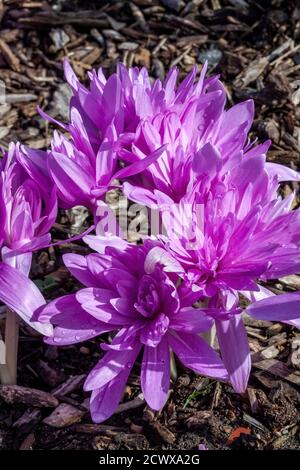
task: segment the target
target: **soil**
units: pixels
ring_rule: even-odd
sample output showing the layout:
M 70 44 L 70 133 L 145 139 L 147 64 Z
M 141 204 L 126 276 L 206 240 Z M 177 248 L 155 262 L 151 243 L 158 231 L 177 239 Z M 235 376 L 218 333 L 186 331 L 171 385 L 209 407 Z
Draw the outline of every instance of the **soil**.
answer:
M 196 64 L 208 60 L 210 74 L 220 73 L 227 89 L 229 105 L 253 97 L 256 104 L 256 115 L 251 136 L 263 140 L 271 138 L 273 143 L 267 159 L 298 169 L 300 149 L 300 4 L 291 1 L 213 0 L 169 0 L 101 1 L 28 1 L 0 0 L 0 80 L 5 83 L 7 103 L 0 103 L 0 145 L 7 148 L 9 141 L 19 140 L 35 148 L 46 148 L 51 138 L 52 126 L 44 122 L 36 112 L 37 104 L 58 119 L 67 120 L 70 93 L 63 79 L 62 60 L 67 55 L 82 82 L 86 79 L 86 71 L 101 65 L 108 74 L 114 71 L 117 62 L 122 61 L 127 65 L 148 66 L 153 77 L 163 78 L 171 65 L 178 65 L 182 77 Z M 178 365 L 178 378 L 172 385 L 168 403 L 160 413 L 155 413 L 147 407 L 140 394 L 139 371 L 138 363 L 131 375 L 120 406 L 114 416 L 101 425 L 92 425 L 88 410 L 88 395 L 81 390 L 84 377 L 100 357 L 99 338 L 82 344 L 58 349 L 44 344 L 41 338 L 24 325 L 20 325 L 18 372 L 18 385 L 30 390 L 0 388 L 0 449 L 197 449 L 201 443 L 209 449 L 300 449 L 300 420 L 300 334 L 293 327 L 245 318 L 251 347 L 253 367 L 248 389 L 244 395 L 237 395 L 229 385 L 198 376 Z M 31 275 L 48 299 L 74 291 L 79 287 L 62 266 L 61 255 L 69 250 L 84 254 L 88 248 L 77 242 L 48 249 L 35 254 Z M 88 213 L 62 212 L 53 232 L 53 240 L 62 240 L 88 226 Z M 294 275 L 275 281 L 268 287 L 277 292 L 299 290 L 300 276 Z M 295 191 L 294 208 L 299 206 L 299 184 L 282 185 L 282 193 L 285 197 Z

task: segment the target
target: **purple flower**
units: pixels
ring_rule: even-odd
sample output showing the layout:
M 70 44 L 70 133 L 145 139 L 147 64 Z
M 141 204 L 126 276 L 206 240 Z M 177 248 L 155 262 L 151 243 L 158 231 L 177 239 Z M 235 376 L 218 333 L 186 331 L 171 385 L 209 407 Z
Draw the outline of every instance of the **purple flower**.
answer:
M 146 400 L 150 407 L 159 411 L 166 401 L 170 383 L 170 347 L 185 366 L 201 374 L 226 380 L 227 374 L 217 353 L 200 338 L 198 333 L 210 329 L 212 322 L 211 318 L 203 313 L 212 313 L 214 309 L 197 310 L 191 307 L 198 294 L 182 286 L 176 287 L 178 276 L 174 274 L 170 276 L 163 270 L 163 266 L 155 261 L 158 242 L 147 240 L 143 246 L 132 245 L 124 241 L 120 241 L 120 247 L 105 247 L 105 242 L 100 238 L 89 236 L 85 240 L 100 252 L 85 257 L 73 254 L 65 255 L 64 262 L 72 274 L 86 287 L 73 294 L 55 300 L 42 309 L 38 319 L 46 323 L 50 322 L 55 326 L 53 336 L 45 341 L 50 344 L 59 345 L 73 344 L 97 336 L 102 333 L 110 331 L 115 333 L 111 343 L 102 343 L 101 347 L 106 353 L 87 377 L 84 388 L 92 393 L 90 406 L 92 417 L 95 422 L 103 421 L 112 415 L 121 398 L 127 379 L 139 353 L 143 350 L 141 374 L 141 386 Z
M 185 192 L 190 176 L 194 147 L 213 122 L 218 119 L 223 110 L 225 101 L 225 92 L 217 77 L 205 79 L 206 65 L 202 71 L 199 80 L 195 83 L 197 67 L 177 86 L 178 70 L 173 68 L 164 82 L 157 80 L 152 84 L 146 69 L 126 69 L 122 64 L 118 64 L 117 71 L 106 80 L 101 69 L 90 73 L 90 89 L 85 88 L 78 80 L 68 62 L 64 61 L 65 75 L 73 93 L 70 105 L 70 123 L 66 124 L 59 123 L 41 111 L 42 116 L 59 125 L 70 134 L 70 139 L 56 132 L 48 156 L 44 152 L 44 165 L 40 153 L 28 151 L 22 161 L 33 178 L 44 177 L 47 173 L 56 185 L 61 208 L 69 208 L 75 205 L 84 205 L 95 212 L 99 201 L 103 201 L 107 191 L 114 187 L 115 180 L 130 179 L 132 183 L 140 182 L 142 186 L 143 202 L 151 187 L 158 191 L 158 197 L 167 202 L 171 199 L 178 200 Z M 126 192 L 135 199 L 131 186 L 126 185 Z M 169 143 L 168 151 L 160 158 L 166 146 Z M 125 168 L 120 168 L 120 161 L 126 164 Z
M 149 115 L 140 121 L 134 134 L 128 133 L 127 146 L 119 149 L 119 157 L 125 161 L 132 162 L 143 160 L 147 155 L 163 145 L 166 147 L 159 159 L 140 173 L 129 178 L 123 185 L 124 194 L 132 200 L 150 207 L 161 207 L 180 202 L 192 189 L 196 181 L 210 171 L 210 166 L 216 164 L 216 154 L 222 162 L 222 175 L 229 171 L 240 163 L 251 165 L 254 157 L 264 158 L 271 142 L 267 141 L 257 146 L 250 142 L 248 136 L 254 117 L 254 105 L 252 100 L 245 101 L 225 110 L 225 93 L 222 85 L 215 76 L 204 80 L 206 67 L 204 65 L 199 81 L 195 84 L 196 70 L 195 68 L 176 89 L 177 69 L 171 70 L 169 75 L 168 90 L 174 100 L 167 107 Z M 272 163 L 265 163 L 265 169 L 270 176 L 278 175 L 279 181 L 294 180 L 300 181 L 300 176 L 294 171 L 284 166 Z M 123 138 L 124 143 L 126 132 Z
M 97 209 L 105 198 L 106 191 L 115 187 L 114 180 L 129 177 L 142 171 L 160 156 L 164 149 L 158 149 L 141 162 L 134 163 L 124 168 L 120 168 L 115 149 L 115 132 L 112 125 L 109 129 L 98 151 L 94 149 L 90 142 L 90 137 L 86 131 L 77 110 L 74 107 L 71 111 L 71 118 L 76 117 L 69 127 L 71 140 L 55 131 L 52 143 L 52 148 L 48 153 L 29 149 L 21 148 L 22 152 L 19 160 L 28 173 L 37 183 L 42 181 L 47 187 L 55 185 L 60 208 L 68 209 L 80 204 L 92 210 L 97 222 Z
M 55 189 L 52 188 L 51 192 L 43 191 L 27 174 L 16 158 L 16 153 L 20 151 L 18 145 L 11 144 L 9 150 L 0 161 L 0 215 L 1 219 L 0 232 L 0 300 L 17 313 L 34 328 L 44 334 L 51 332 L 51 325 L 46 326 L 36 322 L 29 322 L 36 309 L 45 302 L 37 287 L 27 278 L 30 270 L 33 251 L 45 246 L 51 241 L 49 231 L 55 221 L 57 210 Z
M 217 310 L 212 315 L 215 321 L 221 354 L 233 385 L 236 391 L 243 392 L 246 387 L 250 371 L 251 360 L 247 336 L 238 307 L 239 293 L 254 301 L 273 295 L 258 282 L 275 279 L 282 276 L 299 272 L 300 266 L 300 210 L 290 211 L 294 195 L 283 199 L 277 195 L 280 168 L 276 169 L 276 175 L 272 176 L 268 174 L 264 156 L 254 150 L 247 158 L 240 153 L 231 155 L 228 160 L 224 159 L 217 147 L 207 143 L 199 154 L 195 169 L 197 177 L 189 192 L 178 205 L 163 214 L 163 220 L 169 237 L 165 239 L 165 249 L 172 255 L 185 271 L 184 278 L 188 284 L 200 287 L 200 299 L 209 301 L 208 306 Z M 275 308 L 277 298 L 280 306 L 281 297 L 272 298 L 265 304 L 268 308 L 260 308 L 260 318 L 291 323 L 297 320 L 299 326 L 300 311 L 295 308 L 289 309 L 289 302 L 284 309 Z M 249 307 L 248 312 L 255 316 L 257 311 L 255 307 Z

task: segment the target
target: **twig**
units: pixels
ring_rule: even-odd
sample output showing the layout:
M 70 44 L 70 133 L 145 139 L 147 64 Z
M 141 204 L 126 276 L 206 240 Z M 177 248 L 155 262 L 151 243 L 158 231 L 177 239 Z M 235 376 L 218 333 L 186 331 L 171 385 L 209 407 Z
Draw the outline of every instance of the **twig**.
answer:
M 12 51 L 10 47 L 8 45 L 4 40 L 0 38 L 0 50 L 1 52 L 11 69 L 17 72 L 20 72 L 20 62 L 19 60 Z

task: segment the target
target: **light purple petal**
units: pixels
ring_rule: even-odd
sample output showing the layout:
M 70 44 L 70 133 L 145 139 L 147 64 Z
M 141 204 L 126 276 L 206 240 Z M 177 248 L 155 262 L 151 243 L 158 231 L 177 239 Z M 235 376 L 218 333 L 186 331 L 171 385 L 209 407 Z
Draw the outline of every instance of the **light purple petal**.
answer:
M 145 399 L 150 407 L 155 410 L 160 410 L 166 402 L 169 389 L 170 377 L 170 356 L 168 342 L 166 338 L 164 337 L 157 347 L 153 347 L 145 346 L 144 349 L 143 359 L 141 373 L 141 386 Z
M 294 327 L 295 327 L 300 330 L 300 319 L 295 320 L 285 321 L 284 323 L 288 324 Z
M 173 272 L 183 274 L 184 270 L 177 260 L 163 248 L 161 247 L 153 247 L 148 253 L 145 259 L 145 263 L 144 268 L 145 268 L 145 272 L 150 274 L 154 271 L 157 264 L 161 264 L 161 265 L 165 266 L 164 271 L 169 272 Z
M 22 273 L 27 277 L 28 277 L 31 268 L 32 258 L 32 252 L 16 254 L 11 250 L 5 247 L 3 247 L 1 251 L 2 258 L 3 262 L 18 270 L 18 271 Z
M 128 242 L 119 237 L 115 236 L 105 236 L 95 235 L 97 236 L 92 235 L 88 235 L 83 238 L 84 242 L 94 250 L 101 254 L 104 254 L 105 252 L 106 247 L 115 247 L 121 250 L 125 250 L 128 246 Z
M 47 166 L 47 153 L 44 151 L 32 149 L 28 147 L 21 145 L 23 146 L 16 145 L 16 157 L 17 159 L 25 169 L 29 176 L 40 186 L 42 190 L 50 193 L 53 187 L 53 183 L 50 177 Z
M 82 308 L 76 299 L 75 294 L 70 294 L 54 300 L 44 307 L 39 310 L 38 317 L 40 322 L 53 324 L 55 327 L 52 334 L 46 335 L 47 336 L 51 336 L 45 340 L 46 343 L 60 346 L 65 345 L 78 343 L 89 339 L 111 330 L 110 325 L 105 324 L 95 319 L 84 310 Z
M 251 359 L 248 339 L 241 315 L 234 315 L 231 319 L 222 321 L 217 319 L 216 323 L 216 327 L 219 344 L 223 361 L 228 372 L 230 380 L 235 391 L 242 394 L 246 389 L 251 369 Z
M 84 391 L 89 391 L 101 388 L 107 384 L 126 369 L 129 373 L 133 366 L 137 356 L 141 348 L 141 344 L 136 344 L 134 348 L 120 352 L 116 351 L 108 351 L 92 370 L 89 374 L 85 382 L 84 387 Z
M 241 294 L 245 296 L 248 300 L 251 300 L 252 302 L 262 300 L 269 297 L 277 295 L 273 293 L 273 292 L 266 288 L 260 285 L 257 285 L 259 289 L 259 292 L 249 291 L 240 291 Z
M 228 374 L 221 359 L 215 351 L 201 338 L 195 334 L 187 333 L 181 331 L 177 334 L 168 334 L 168 338 L 169 344 L 182 363 L 187 367 L 198 373 L 211 377 L 215 377 L 219 379 L 228 379 Z
M 66 155 L 55 152 L 51 152 L 48 156 L 48 164 L 51 175 L 57 187 L 59 197 L 69 206 L 80 205 L 90 206 L 90 190 L 95 185 L 95 181 L 92 175 L 88 174 L 73 160 Z
M 100 423 L 106 420 L 112 416 L 120 401 L 122 397 L 130 371 L 130 369 L 126 369 L 118 375 L 107 384 L 103 387 L 99 389 L 93 390 L 90 401 L 90 411 L 92 419 L 96 423 Z
M 88 268 L 87 261 L 87 257 L 82 256 L 77 254 L 69 253 L 64 255 L 63 256 L 63 260 L 65 265 L 69 270 L 74 277 L 80 281 L 83 285 L 91 287 L 98 287 L 98 281 L 96 277 L 92 274 Z
M 300 181 L 300 173 L 290 168 L 283 165 L 269 162 L 266 162 L 265 167 L 268 173 L 271 177 L 276 176 L 278 177 L 278 181 L 280 182 L 287 181 Z
M 153 163 L 155 163 L 157 160 L 162 154 L 166 148 L 166 145 L 164 145 L 148 156 L 120 170 L 114 175 L 114 179 L 118 179 L 127 178 L 142 172 L 143 171 L 149 166 Z
M 50 335 L 52 332 L 52 326 L 49 324 L 43 324 L 39 322 L 31 320 L 36 310 L 45 304 L 45 300 L 36 285 L 23 274 L 16 269 L 4 263 L 0 263 L 0 300 L 7 305 L 10 309 L 14 311 L 30 326 L 43 335 Z
M 208 331 L 212 327 L 213 323 L 213 319 L 210 317 L 208 315 L 220 312 L 216 309 L 208 309 L 186 307 L 181 309 L 179 313 L 175 315 L 170 318 L 170 328 L 172 328 L 179 331 L 183 331 L 192 333 L 196 333 Z
M 93 288 L 88 288 L 80 290 L 76 294 L 76 298 L 81 305 L 84 310 L 94 317 L 103 322 L 111 325 L 111 330 L 115 326 L 121 325 L 123 326 L 128 325 L 132 323 L 132 318 L 129 317 L 130 312 L 126 312 L 127 314 L 122 314 L 114 308 L 111 304 L 110 300 L 113 298 L 114 292 L 107 290 L 109 289 Z
M 294 292 L 270 297 L 253 303 L 247 307 L 247 312 L 255 318 L 260 320 L 283 321 L 295 320 L 300 319 L 300 292 Z

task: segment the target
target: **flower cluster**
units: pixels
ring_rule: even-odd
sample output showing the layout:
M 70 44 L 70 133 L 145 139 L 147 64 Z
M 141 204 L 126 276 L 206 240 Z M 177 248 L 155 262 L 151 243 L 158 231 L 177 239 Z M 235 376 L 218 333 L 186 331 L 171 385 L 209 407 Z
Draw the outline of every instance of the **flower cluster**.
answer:
M 19 145 L 10 144 L 9 152 L 5 152 L 0 162 L 0 296 L 0 300 L 17 313 L 27 323 L 41 333 L 46 335 L 52 332 L 52 326 L 31 321 L 34 311 L 46 303 L 44 298 L 34 283 L 28 279 L 32 257 L 32 252 L 49 244 L 50 240 L 49 231 L 55 221 L 57 212 L 57 201 L 55 187 L 45 189 L 29 176 L 19 162 L 17 156 L 20 152 Z
M 128 377 L 137 360 L 141 362 L 141 387 L 149 407 L 159 411 L 167 400 L 170 380 L 170 362 L 174 361 L 173 353 L 183 365 L 198 373 L 230 382 L 237 393 L 244 392 L 247 386 L 251 365 L 250 351 L 239 300 L 241 295 L 248 299 L 247 313 L 255 318 L 281 321 L 300 328 L 300 293 L 275 295 L 263 285 L 267 281 L 300 271 L 300 211 L 291 209 L 294 194 L 282 200 L 278 191 L 281 181 L 300 180 L 299 173 L 280 165 L 265 162 L 270 141 L 257 145 L 248 138 L 254 115 L 253 101 L 249 100 L 225 110 L 226 93 L 218 77 L 206 78 L 205 64 L 198 79 L 196 66 L 178 86 L 178 70 L 173 68 L 164 81 L 152 81 L 146 69 L 126 68 L 119 63 L 116 73 L 106 79 L 101 69 L 91 72 L 89 89 L 79 82 L 69 63 L 65 62 L 65 77 L 73 93 L 70 105 L 70 123 L 59 123 L 40 110 L 42 116 L 60 126 L 68 134 L 55 132 L 50 149 L 44 153 L 18 145 L 12 147 L 1 163 L 0 236 L 1 257 L 0 270 L 0 299 L 45 334 L 47 343 L 59 346 L 77 343 L 109 332 L 107 342 L 101 342 L 101 349 L 106 352 L 87 377 L 84 388 L 92 392 L 90 408 L 93 420 L 100 423 L 112 415 L 121 398 Z M 47 305 L 35 286 L 28 278 L 32 251 L 49 243 L 49 231 L 55 219 L 56 205 L 65 209 L 84 204 L 91 212 L 97 225 L 102 222 L 98 209 L 104 206 L 107 192 L 116 187 L 132 201 L 158 211 L 164 233 L 156 237 L 145 237 L 142 244 L 129 243 L 122 238 L 105 236 L 98 226 L 95 235 L 87 235 L 82 239 L 94 251 L 86 256 L 67 254 L 62 258 L 70 272 L 84 287 L 76 292 L 54 300 Z M 216 328 L 220 355 L 200 335 Z M 16 288 L 8 294 L 8 284 L 13 282 Z

